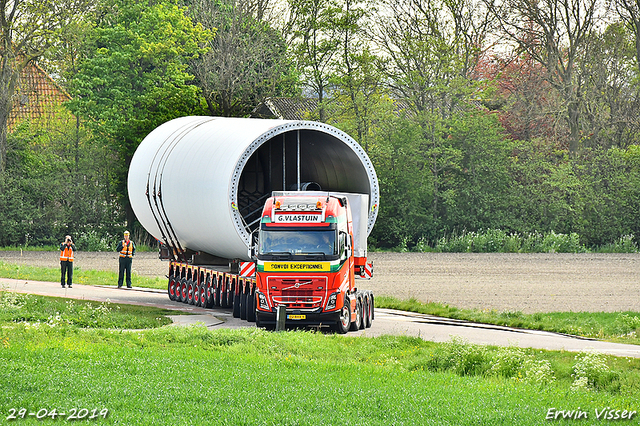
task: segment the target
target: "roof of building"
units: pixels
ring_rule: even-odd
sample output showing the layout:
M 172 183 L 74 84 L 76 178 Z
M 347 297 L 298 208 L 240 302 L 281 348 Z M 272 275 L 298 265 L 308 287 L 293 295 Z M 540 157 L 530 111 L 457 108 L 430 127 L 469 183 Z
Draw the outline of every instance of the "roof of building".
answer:
M 21 121 L 33 119 L 41 118 L 46 114 L 54 114 L 57 107 L 61 105 L 64 101 L 70 100 L 71 96 L 65 91 L 40 67 L 36 64 L 31 63 L 22 70 L 19 82 L 19 87 L 14 97 L 14 103 L 9 118 L 9 127 L 11 128 Z
M 277 97 L 273 98 L 268 98 L 251 112 L 252 117 L 263 118 L 274 118 L 290 120 L 308 120 L 318 107 L 318 99 L 310 98 L 294 98 Z
M 268 98 L 260 104 L 252 111 L 251 116 L 257 118 L 272 118 L 290 120 L 317 120 L 316 114 L 319 104 L 318 98 L 297 98 L 275 97 L 273 98 Z M 393 102 L 394 113 L 398 116 L 405 115 L 413 115 L 408 102 L 395 99 Z

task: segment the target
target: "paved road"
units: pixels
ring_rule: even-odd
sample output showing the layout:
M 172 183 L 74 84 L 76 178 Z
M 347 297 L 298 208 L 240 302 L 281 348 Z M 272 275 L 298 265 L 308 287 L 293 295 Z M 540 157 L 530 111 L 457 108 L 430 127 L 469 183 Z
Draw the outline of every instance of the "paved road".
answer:
M 611 343 L 540 331 L 517 329 L 499 326 L 472 323 L 459 320 L 446 319 L 428 315 L 378 308 L 375 312 L 375 320 L 371 328 L 348 334 L 355 336 L 378 336 L 388 334 L 414 336 L 430 341 L 443 342 L 456 335 L 476 344 L 509 345 L 542 349 L 571 351 L 576 352 L 594 350 L 613 355 L 640 358 L 640 346 Z M 164 290 L 138 288 L 128 289 L 118 289 L 113 286 L 90 286 L 74 284 L 72 289 L 62 288 L 58 283 L 5 279 L 0 277 L 0 286 L 16 292 L 80 299 L 149 306 L 190 312 L 195 315 L 181 315 L 171 316 L 175 324 L 187 324 L 200 323 L 210 328 L 233 328 L 254 327 L 254 324 L 234 318 L 230 309 L 205 309 L 170 301 Z

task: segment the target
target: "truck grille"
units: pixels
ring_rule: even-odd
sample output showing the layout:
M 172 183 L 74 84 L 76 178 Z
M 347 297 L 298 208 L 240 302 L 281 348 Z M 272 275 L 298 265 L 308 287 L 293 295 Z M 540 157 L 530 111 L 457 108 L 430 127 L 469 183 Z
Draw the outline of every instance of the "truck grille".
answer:
M 275 306 L 284 305 L 289 309 L 308 309 L 312 310 L 321 307 L 324 298 L 326 294 L 326 279 L 322 278 L 279 279 L 273 278 L 269 280 L 270 291 L 269 291 L 272 301 Z

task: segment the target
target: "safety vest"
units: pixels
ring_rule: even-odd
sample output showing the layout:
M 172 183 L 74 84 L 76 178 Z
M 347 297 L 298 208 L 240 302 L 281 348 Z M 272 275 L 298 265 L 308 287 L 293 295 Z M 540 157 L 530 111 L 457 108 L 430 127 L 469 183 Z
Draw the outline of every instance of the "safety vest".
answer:
M 122 242 L 122 249 L 120 252 L 120 257 L 127 257 L 131 258 L 132 256 L 133 248 L 133 244 L 131 240 L 127 243 L 124 239 Z
M 68 261 L 73 262 L 74 258 L 74 253 L 72 247 L 65 244 L 64 244 L 62 250 L 61 248 L 60 259 L 62 261 Z

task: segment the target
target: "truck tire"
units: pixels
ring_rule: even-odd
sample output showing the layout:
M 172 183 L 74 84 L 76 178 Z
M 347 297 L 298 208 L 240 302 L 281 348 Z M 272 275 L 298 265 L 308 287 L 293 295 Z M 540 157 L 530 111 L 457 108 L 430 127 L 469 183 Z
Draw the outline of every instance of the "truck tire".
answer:
M 215 285 L 214 294 L 214 305 L 219 307 L 220 305 L 221 307 L 221 297 L 220 284 L 218 281 Z
M 226 294 L 226 299 L 227 307 L 231 308 L 234 306 L 235 296 L 235 289 L 229 284 Z
M 365 328 L 370 328 L 372 324 L 372 310 L 371 299 L 368 294 L 365 299 L 364 314 L 364 324 Z
M 256 298 L 255 291 L 250 293 L 248 297 L 247 310 L 247 321 L 252 322 L 256 322 Z
M 364 297 L 359 299 L 361 304 L 361 311 L 359 329 L 361 330 L 366 328 L 366 323 L 365 318 L 366 314 L 365 305 L 365 299 Z
M 207 304 L 207 294 L 206 285 L 202 285 L 200 289 L 200 304 L 199 306 L 203 308 L 206 308 Z
M 168 294 L 171 301 L 173 301 L 177 300 L 176 289 L 176 275 L 171 275 L 168 284 Z
M 345 299 L 345 302 L 342 307 L 339 321 L 335 324 L 334 329 L 337 333 L 342 334 L 346 334 L 349 330 L 350 325 L 351 311 L 349 299 Z
M 360 327 L 362 316 L 362 303 L 360 298 L 357 298 L 356 303 L 356 317 L 355 321 L 350 324 L 349 330 L 352 331 L 356 331 L 360 329 Z
M 194 305 L 199 307 L 200 305 L 200 286 L 199 284 L 195 284 L 194 286 L 193 297 Z
M 205 307 L 207 308 L 211 308 L 214 306 L 215 288 L 213 284 L 212 286 L 212 281 L 211 276 L 208 276 L 206 282 L 206 303 Z
M 189 279 L 187 282 L 187 302 L 190 306 L 194 304 L 194 295 L 195 285 L 193 281 L 194 280 Z
M 248 305 L 247 307 L 248 296 L 244 291 L 240 296 L 240 301 L 239 306 L 240 318 L 241 320 L 245 320 L 247 319 L 247 315 Z
M 186 278 L 182 278 L 179 282 L 179 298 L 178 300 L 183 303 L 186 303 L 187 299 L 187 282 Z
M 234 293 L 233 296 L 233 317 L 236 318 L 240 318 L 241 316 L 240 307 L 241 309 L 240 302 L 240 295 Z

